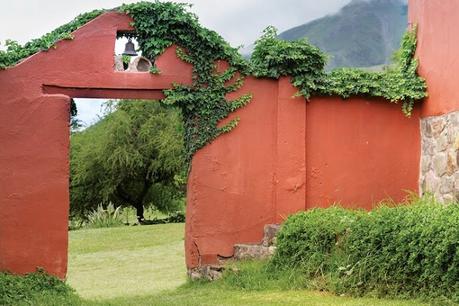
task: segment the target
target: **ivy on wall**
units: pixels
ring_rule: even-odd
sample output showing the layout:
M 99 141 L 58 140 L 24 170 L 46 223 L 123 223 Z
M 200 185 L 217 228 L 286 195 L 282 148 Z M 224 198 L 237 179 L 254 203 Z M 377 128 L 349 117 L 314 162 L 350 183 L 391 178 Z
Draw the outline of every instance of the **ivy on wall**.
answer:
M 416 101 L 420 101 L 428 95 L 425 81 L 417 73 L 418 62 L 414 57 L 416 49 L 416 28 L 407 31 L 402 40 L 401 47 L 394 57 L 395 61 L 393 65 L 386 67 L 384 71 L 374 72 L 353 68 L 340 68 L 328 73 L 324 71 L 326 56 L 317 48 L 309 44 L 307 40 L 287 41 L 278 39 L 276 30 L 272 27 L 268 27 L 261 38 L 256 42 L 254 51 L 251 59 L 254 76 L 277 78 L 281 76 L 291 76 L 293 84 L 299 89 L 299 93 L 307 99 L 312 95 L 349 97 L 354 96 L 380 97 L 394 103 L 402 102 L 402 110 L 406 116 L 410 116 Z
M 60 40 L 73 39 L 72 32 L 84 25 L 104 12 L 104 10 L 93 10 L 93 11 L 79 15 L 72 21 L 64 25 L 59 27 L 51 32 L 46 34 L 40 38 L 34 39 L 22 46 L 17 41 L 11 40 L 7 40 L 5 44 L 7 48 L 5 51 L 0 50 L 0 70 L 15 65 L 20 61 L 40 51 L 45 51 L 55 46 L 56 42 Z
M 193 83 L 189 86 L 177 84 L 164 92 L 166 97 L 161 103 L 178 107 L 182 110 L 185 129 L 185 143 L 188 161 L 194 153 L 223 133 L 231 131 L 237 124 L 240 119 L 236 118 L 223 125 L 218 124 L 231 113 L 250 102 L 252 95 L 246 94 L 232 101 L 227 99 L 227 94 L 235 91 L 243 85 L 245 75 L 253 75 L 259 77 L 278 78 L 282 76 L 292 76 L 292 82 L 299 90 L 299 94 L 308 99 L 312 95 L 335 95 L 345 98 L 352 96 L 382 97 L 394 103 L 401 102 L 403 112 L 409 117 L 416 101 L 426 97 L 426 83 L 416 72 L 418 63 L 414 56 L 416 48 L 416 29 L 408 31 L 404 38 L 395 64 L 381 72 L 373 72 L 348 68 L 338 69 L 328 73 L 324 70 L 327 59 L 322 51 L 305 40 L 289 41 L 278 39 L 276 29 L 268 26 L 261 38 L 257 41 L 250 61 L 246 60 L 218 34 L 201 26 L 196 16 L 188 11 L 186 4 L 156 1 L 122 5 L 118 10 L 132 17 L 136 37 L 143 56 L 153 60 L 163 53 L 165 49 L 173 45 L 177 45 L 177 57 L 193 65 Z M 22 46 L 13 41 L 7 41 L 7 51 L 0 51 L 0 69 L 4 69 L 41 50 L 46 50 L 54 46 L 58 40 L 72 38 L 71 32 L 103 13 L 103 10 L 97 10 L 79 16 L 71 22 L 49 33 Z M 225 71 L 217 71 L 216 61 L 224 61 L 229 64 Z M 150 73 L 161 73 L 154 65 Z
M 225 97 L 228 93 L 236 91 L 243 83 L 243 77 L 249 72 L 249 65 L 238 52 L 237 49 L 233 48 L 216 33 L 201 26 L 196 16 L 186 10 L 187 5 L 167 2 L 142 2 L 124 5 L 119 9 L 133 18 L 133 25 L 136 30 L 135 35 L 144 56 L 153 60 L 167 48 L 174 44 L 178 46 L 177 53 L 178 57 L 193 65 L 193 82 L 191 86 L 175 84 L 173 88 L 165 91 L 166 98 L 162 102 L 168 105 L 172 105 L 180 108 L 183 114 L 185 131 L 185 146 L 188 159 L 198 150 L 223 133 L 229 132 L 237 125 L 238 117 L 223 126 L 219 126 L 219 122 L 237 109 L 247 104 L 251 100 L 251 95 L 244 95 L 234 101 L 230 101 Z M 226 61 L 230 66 L 221 73 L 217 72 L 215 63 L 220 60 Z

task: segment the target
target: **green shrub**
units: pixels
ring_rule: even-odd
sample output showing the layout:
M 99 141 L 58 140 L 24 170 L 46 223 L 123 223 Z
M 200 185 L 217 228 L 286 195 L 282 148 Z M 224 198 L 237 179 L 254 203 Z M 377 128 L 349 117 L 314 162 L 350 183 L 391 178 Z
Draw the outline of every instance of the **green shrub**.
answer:
M 88 216 L 88 220 L 85 227 L 94 228 L 98 228 L 111 227 L 122 226 L 123 224 L 122 217 L 120 211 L 121 207 L 114 208 L 114 204 L 110 203 L 105 210 L 102 205 L 99 205 L 97 209 L 92 211 Z
M 330 269 L 330 265 L 333 265 L 334 261 L 333 255 L 337 252 L 337 246 L 341 245 L 350 225 L 363 213 L 352 211 L 337 207 L 333 207 L 326 209 L 314 209 L 304 212 L 299 213 L 288 218 L 277 238 L 277 251 L 272 261 L 273 266 L 283 267 L 300 268 L 309 274 L 309 276 L 316 276 Z
M 443 206 L 439 205 L 416 205 L 412 206 L 403 206 L 394 208 L 382 207 L 369 214 L 353 225 L 347 238 L 347 248 L 346 252 L 349 258 L 350 271 L 342 275 L 341 279 L 345 290 L 358 294 L 362 294 L 371 292 L 378 295 L 415 296 L 443 296 L 452 298 L 459 303 L 459 205 L 453 205 Z
M 391 207 L 384 205 L 368 213 L 334 207 L 326 209 L 315 209 L 290 216 L 282 227 L 278 237 L 277 251 L 270 264 L 270 268 L 274 270 L 296 269 L 302 271 L 309 279 L 308 287 L 330 290 L 340 294 L 345 293 L 356 295 L 374 295 L 378 296 L 446 298 L 459 303 L 459 205 L 440 205 L 431 198 L 427 197 L 415 201 L 410 205 Z
M 0 272 L 0 305 L 81 305 L 80 300 L 73 289 L 57 278 L 49 275 L 39 269 L 37 272 L 22 276 L 12 275 L 8 273 Z

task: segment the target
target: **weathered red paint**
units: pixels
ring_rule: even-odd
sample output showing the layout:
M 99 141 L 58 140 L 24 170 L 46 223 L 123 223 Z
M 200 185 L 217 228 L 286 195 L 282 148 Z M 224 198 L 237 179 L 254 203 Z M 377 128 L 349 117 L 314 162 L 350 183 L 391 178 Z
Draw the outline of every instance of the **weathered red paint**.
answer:
M 459 110 L 459 92 L 457 82 L 457 73 L 459 70 L 459 59 L 458 55 L 459 45 L 459 41 L 457 31 L 457 21 L 459 17 L 459 4 L 457 0 L 409 0 L 409 20 L 411 24 L 418 25 L 418 44 L 417 55 L 420 61 L 419 73 L 426 78 L 429 89 L 429 98 L 425 101 L 422 111 L 422 117 L 429 116 L 439 115 Z
M 242 88 L 229 97 L 234 98 L 246 93 L 253 93 L 253 102 L 229 116 L 241 118 L 238 128 L 214 141 L 194 155 L 188 186 L 186 237 L 186 256 L 188 268 L 217 262 L 218 258 L 232 256 L 234 244 L 260 242 L 264 224 L 280 222 L 291 213 L 316 206 L 325 207 L 336 201 L 350 207 L 371 208 L 374 202 L 389 197 L 399 200 L 404 196 L 404 189 L 417 190 L 419 163 L 419 115 L 448 111 L 457 104 L 437 104 L 442 70 L 437 70 L 431 47 L 426 45 L 435 29 L 436 34 L 443 29 L 443 24 L 426 22 L 422 8 L 430 5 L 430 0 L 411 3 L 416 9 L 409 16 L 419 18 L 421 70 L 435 89 L 425 109 L 416 109 L 411 119 L 403 117 L 399 106 L 384 101 L 355 98 L 344 101 L 336 97 L 322 98 L 314 97 L 308 102 L 301 98 L 292 98 L 296 91 L 287 77 L 276 80 L 247 78 Z M 113 56 L 116 32 L 131 30 L 128 16 L 110 11 L 75 32 L 75 40 L 58 42 L 56 49 L 38 53 L 15 67 L 0 73 L 0 269 L 20 273 L 30 272 L 39 266 L 60 277 L 65 277 L 67 264 L 68 168 L 68 112 L 70 97 L 162 98 L 161 90 L 170 87 L 172 82 L 190 84 L 192 67 L 176 58 L 173 46 L 155 61 L 162 73 L 158 76 L 144 73 L 114 72 Z M 442 1 L 442 6 L 446 3 L 457 11 L 453 1 Z M 454 101 L 455 94 L 451 91 L 446 100 Z M 218 63 L 219 69 L 224 69 L 225 63 Z M 451 50 L 457 50 L 454 41 Z M 454 63 L 451 51 L 449 61 Z M 441 59 L 444 65 L 449 59 Z
M 420 139 L 419 134 L 419 109 L 415 110 L 411 119 L 404 117 L 399 106 L 378 100 L 352 99 L 344 101 L 338 98 L 313 98 L 308 103 L 300 98 L 291 98 L 297 92 L 286 77 L 278 81 L 258 80 L 249 78 L 239 93 L 252 92 L 255 98 L 249 105 L 235 113 L 241 120 L 237 128 L 229 134 L 219 138 L 198 152 L 193 159 L 193 165 L 188 185 L 187 226 L 187 266 L 192 267 L 204 264 L 215 264 L 218 258 L 232 256 L 234 243 L 255 243 L 261 240 L 263 225 L 278 222 L 294 212 L 314 207 L 326 207 L 339 202 L 345 206 L 371 209 L 374 203 L 389 198 L 401 201 L 406 195 L 406 190 L 418 191 L 418 183 Z
M 345 207 L 370 209 L 381 200 L 391 198 L 396 201 L 402 201 L 406 195 L 406 191 L 418 191 L 420 144 L 419 121 L 419 108 L 415 109 L 411 118 L 406 118 L 400 110 L 399 106 L 392 105 L 384 100 L 372 100 L 355 98 L 345 101 L 334 98 L 314 98 L 306 107 L 306 159 L 307 171 L 306 208 L 318 206 L 326 207 L 338 202 Z
M 169 88 L 172 82 L 187 84 L 191 82 L 192 67 L 178 59 L 173 48 L 168 49 L 156 62 L 162 73 L 158 76 L 145 73 L 114 72 L 114 49 L 117 31 L 133 30 L 129 24 L 132 20 L 124 14 L 109 12 L 97 18 L 75 32 L 73 40 L 58 42 L 55 49 L 38 53 L 12 68 L 0 72 L 0 269 L 20 273 L 29 272 L 41 267 L 60 277 L 65 277 L 67 264 L 67 237 L 69 196 L 68 192 L 69 168 L 68 160 L 69 132 L 68 126 L 70 97 L 136 98 L 163 98 L 162 89 Z

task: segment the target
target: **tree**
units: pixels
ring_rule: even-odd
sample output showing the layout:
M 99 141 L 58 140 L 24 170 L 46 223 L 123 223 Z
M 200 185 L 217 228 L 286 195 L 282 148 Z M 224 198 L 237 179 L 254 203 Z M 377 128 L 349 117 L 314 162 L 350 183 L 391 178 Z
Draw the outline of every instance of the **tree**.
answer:
M 167 108 L 156 101 L 130 100 L 122 100 L 118 102 L 108 102 L 111 110 L 105 117 L 95 124 L 82 131 L 71 134 L 70 182 L 71 215 L 84 218 L 87 212 L 95 208 L 100 204 L 107 204 L 111 202 L 117 206 L 124 206 L 131 205 L 135 207 L 139 221 L 144 220 L 143 207 L 151 205 L 162 211 L 170 211 L 178 209 L 178 198 L 183 198 L 184 192 L 183 181 L 187 170 L 184 154 L 181 114 L 177 109 Z

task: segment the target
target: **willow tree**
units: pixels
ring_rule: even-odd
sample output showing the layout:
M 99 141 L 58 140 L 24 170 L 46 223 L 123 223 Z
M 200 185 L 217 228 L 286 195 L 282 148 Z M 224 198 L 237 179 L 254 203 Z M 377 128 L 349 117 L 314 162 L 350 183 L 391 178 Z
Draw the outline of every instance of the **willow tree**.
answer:
M 111 103 L 112 109 L 103 119 L 83 131 L 72 133 L 71 138 L 71 174 L 70 183 L 71 215 L 85 218 L 86 213 L 101 204 L 112 203 L 117 206 L 127 206 L 131 205 L 135 207 L 139 221 L 144 219 L 144 206 L 151 205 L 162 211 L 171 211 L 177 209 L 178 198 L 183 197 L 183 185 L 186 166 L 184 155 L 183 136 L 180 112 L 174 109 L 166 108 L 155 101 L 138 101 L 122 100 L 116 103 Z

